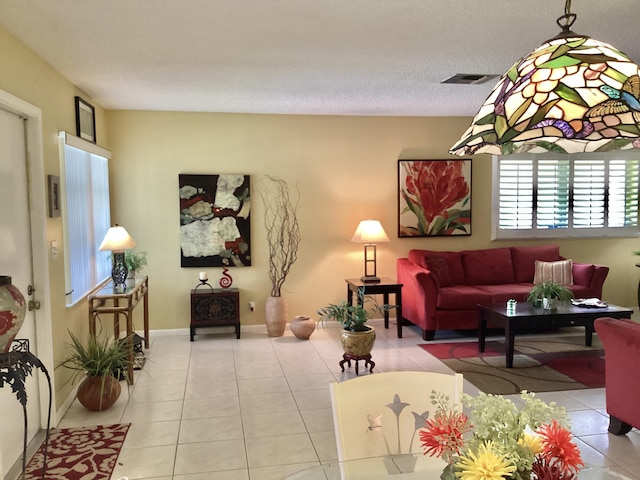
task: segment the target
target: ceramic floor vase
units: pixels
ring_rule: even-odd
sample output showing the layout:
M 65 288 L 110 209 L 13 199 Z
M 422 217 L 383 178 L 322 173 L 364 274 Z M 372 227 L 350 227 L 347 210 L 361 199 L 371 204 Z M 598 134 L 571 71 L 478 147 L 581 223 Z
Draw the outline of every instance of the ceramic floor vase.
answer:
M 273 337 L 278 337 L 283 336 L 287 321 L 287 312 L 288 308 L 286 299 L 282 297 L 268 297 L 266 301 L 266 305 L 265 318 L 268 336 Z
M 0 276 L 0 352 L 8 352 L 15 337 L 18 333 L 24 321 L 26 310 L 26 305 L 25 298 L 16 286 L 12 284 L 10 276 Z
M 294 317 L 290 323 L 290 329 L 296 338 L 301 339 L 308 339 L 315 330 L 316 328 L 316 324 L 314 320 L 309 316 L 305 315 L 299 315 Z
M 91 411 L 102 411 L 111 407 L 117 400 L 121 393 L 121 386 L 118 380 L 110 375 L 104 376 L 104 384 L 102 376 L 92 376 L 86 377 L 79 387 L 77 393 L 78 401 L 87 409 Z

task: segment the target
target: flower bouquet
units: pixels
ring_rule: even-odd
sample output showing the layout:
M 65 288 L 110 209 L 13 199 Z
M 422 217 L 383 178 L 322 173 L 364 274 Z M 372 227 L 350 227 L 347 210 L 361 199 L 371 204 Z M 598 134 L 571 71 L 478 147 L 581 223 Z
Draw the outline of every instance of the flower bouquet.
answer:
M 481 393 L 476 398 L 463 394 L 462 403 L 470 411 L 469 415 L 449 408 L 449 398 L 437 392 L 432 392 L 431 401 L 436 407 L 436 415 L 426 421 L 426 426 L 420 432 L 420 438 L 425 454 L 440 457 L 448 463 L 440 478 L 444 480 L 576 480 L 579 469 L 583 464 L 577 445 L 573 441 L 572 434 L 567 429 L 566 410 L 553 402 L 549 404 L 534 398 L 535 394 L 522 391 L 521 396 L 524 406 L 519 408 L 510 400 L 502 396 Z

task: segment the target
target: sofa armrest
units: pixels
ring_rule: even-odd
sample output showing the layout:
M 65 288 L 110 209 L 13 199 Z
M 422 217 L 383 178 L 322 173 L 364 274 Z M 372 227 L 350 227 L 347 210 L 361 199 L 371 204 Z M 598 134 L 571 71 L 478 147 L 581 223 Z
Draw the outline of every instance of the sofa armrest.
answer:
M 640 324 L 630 320 L 605 317 L 597 319 L 594 323 L 595 330 L 604 347 L 605 359 L 606 408 L 609 414 L 636 428 L 640 428 L 640 409 L 636 408 L 640 400 L 640 382 L 635 381 L 632 373 L 640 362 Z
M 436 277 L 430 271 L 415 264 L 406 258 L 399 258 L 397 261 L 397 281 L 403 285 L 402 298 L 402 313 L 404 318 L 425 330 L 435 330 L 435 321 L 437 298 L 439 287 Z
M 587 287 L 592 291 L 592 296 L 595 297 L 602 298 L 602 293 L 603 285 L 609 273 L 609 267 L 602 265 L 598 265 L 573 262 L 573 273 L 574 283 L 580 285 Z

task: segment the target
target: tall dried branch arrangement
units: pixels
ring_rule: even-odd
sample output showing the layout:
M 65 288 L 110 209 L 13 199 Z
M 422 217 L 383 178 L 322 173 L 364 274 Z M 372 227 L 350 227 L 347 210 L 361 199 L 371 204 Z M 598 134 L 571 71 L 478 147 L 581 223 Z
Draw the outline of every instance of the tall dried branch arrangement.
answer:
M 297 214 L 299 197 L 293 202 L 290 196 L 287 183 L 280 178 L 267 175 L 269 186 L 261 194 L 264 205 L 264 220 L 269 250 L 269 276 L 272 284 L 271 297 L 281 297 L 281 289 L 293 265 L 297 259 L 297 253 L 301 238 Z

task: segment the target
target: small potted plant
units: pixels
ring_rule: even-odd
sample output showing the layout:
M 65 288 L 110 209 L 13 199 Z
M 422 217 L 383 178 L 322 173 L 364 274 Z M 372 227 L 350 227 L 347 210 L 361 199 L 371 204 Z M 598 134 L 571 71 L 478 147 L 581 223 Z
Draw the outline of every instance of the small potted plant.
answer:
M 558 283 L 552 280 L 548 280 L 534 286 L 529 293 L 527 300 L 532 302 L 537 307 L 541 302 L 544 309 L 549 310 L 556 308 L 557 301 L 566 301 L 571 300 L 574 296 L 571 290 L 565 286 Z
M 345 301 L 338 304 L 330 304 L 319 309 L 317 313 L 320 317 L 320 321 L 331 320 L 336 320 L 344 329 L 341 335 L 341 340 L 345 354 L 351 355 L 355 357 L 363 357 L 369 355 L 373 347 L 375 340 L 375 329 L 365 323 L 371 318 L 369 310 L 365 307 L 367 303 L 373 303 L 372 312 L 382 313 L 396 307 L 391 305 L 378 305 L 373 297 L 363 295 L 365 290 L 361 288 L 358 292 L 358 299 L 357 306 Z
M 136 273 L 141 271 L 143 267 L 147 265 L 147 254 L 143 251 L 139 252 L 131 251 L 126 251 L 125 254 L 125 264 L 127 268 L 128 272 L 128 278 L 130 279 L 135 277 Z
M 77 393 L 78 400 L 87 409 L 93 411 L 102 411 L 111 407 L 120 396 L 121 388 L 118 378 L 127 378 L 127 366 L 128 356 L 126 340 L 114 341 L 94 335 L 89 335 L 84 344 L 80 339 L 70 332 L 72 343 L 67 346 L 70 353 L 68 357 L 59 364 L 74 371 L 72 382 L 81 375 L 86 375 L 79 387 Z

